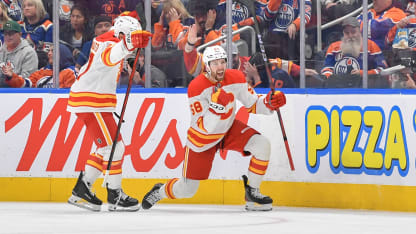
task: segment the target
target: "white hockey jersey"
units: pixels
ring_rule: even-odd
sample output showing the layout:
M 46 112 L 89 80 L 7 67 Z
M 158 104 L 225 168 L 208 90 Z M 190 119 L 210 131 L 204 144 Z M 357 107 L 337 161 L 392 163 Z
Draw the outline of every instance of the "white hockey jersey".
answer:
M 77 113 L 82 112 L 114 112 L 117 103 L 116 92 L 117 83 L 123 67 L 123 60 L 130 53 L 125 46 L 124 43 L 114 36 L 114 31 L 110 31 L 95 38 L 93 41 L 88 61 L 81 69 L 78 77 L 71 87 L 67 109 L 68 111 Z
M 220 116 L 209 111 L 209 105 L 214 88 L 217 84 L 212 83 L 204 74 L 200 74 L 190 82 L 188 89 L 188 96 L 191 112 L 191 124 L 187 136 L 187 146 L 195 152 L 202 152 L 214 146 L 221 141 L 232 125 L 235 119 L 236 113 L 236 102 L 229 103 L 226 107 L 226 114 Z M 265 97 L 258 96 L 252 88 L 247 83 L 244 75 L 241 71 L 232 69 L 227 69 L 224 76 L 224 80 L 220 82 L 220 86 L 227 92 L 233 93 L 235 98 L 241 102 L 248 110 L 251 113 L 268 114 L 272 114 L 272 111 L 266 107 L 263 101 Z

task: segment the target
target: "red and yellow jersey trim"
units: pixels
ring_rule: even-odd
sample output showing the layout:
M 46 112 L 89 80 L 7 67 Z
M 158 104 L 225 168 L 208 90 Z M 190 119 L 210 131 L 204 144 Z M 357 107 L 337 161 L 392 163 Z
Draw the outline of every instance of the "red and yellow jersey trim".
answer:
M 117 102 L 116 95 L 114 94 L 104 94 L 89 92 L 72 92 L 71 90 L 68 101 L 68 105 L 74 107 L 79 107 L 83 106 L 92 107 L 98 108 L 96 107 L 115 107 Z
M 202 147 L 205 145 L 213 143 L 223 138 L 225 134 L 204 134 L 199 132 L 191 127 L 188 131 L 188 135 L 187 137 L 189 141 L 193 144 L 198 147 Z
M 115 63 L 112 63 L 110 59 L 110 54 L 112 48 L 113 48 L 112 44 L 111 46 L 107 47 L 101 55 L 102 60 L 105 65 L 110 66 L 115 66 L 121 62 L 119 61 Z

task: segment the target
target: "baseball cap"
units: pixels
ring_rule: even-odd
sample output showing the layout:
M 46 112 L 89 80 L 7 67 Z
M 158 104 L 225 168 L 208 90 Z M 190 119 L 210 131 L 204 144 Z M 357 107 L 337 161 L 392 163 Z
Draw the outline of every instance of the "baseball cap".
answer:
M 355 17 L 347 17 L 342 23 L 342 27 L 349 26 L 356 27 L 360 27 L 360 23 L 358 21 Z
M 232 53 L 233 55 L 237 55 L 239 53 L 237 45 L 233 42 L 232 45 Z M 227 50 L 227 43 L 222 43 L 221 45 L 224 50 Z
M 6 22 L 3 26 L 3 31 L 10 31 L 21 32 L 21 28 L 20 23 L 19 25 L 16 21 L 10 20 Z

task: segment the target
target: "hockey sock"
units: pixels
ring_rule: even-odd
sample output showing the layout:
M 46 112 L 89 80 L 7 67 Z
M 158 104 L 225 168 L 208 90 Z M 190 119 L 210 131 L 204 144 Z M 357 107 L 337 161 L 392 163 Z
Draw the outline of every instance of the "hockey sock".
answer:
M 260 184 L 267 169 L 269 161 L 265 161 L 257 159 L 255 156 L 252 156 L 249 167 L 248 171 L 248 175 L 249 185 L 254 188 L 259 188 Z

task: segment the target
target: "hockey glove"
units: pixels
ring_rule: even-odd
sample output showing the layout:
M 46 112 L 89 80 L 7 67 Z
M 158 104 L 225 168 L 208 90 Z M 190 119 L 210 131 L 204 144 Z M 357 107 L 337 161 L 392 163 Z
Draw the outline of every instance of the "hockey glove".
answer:
M 210 106 L 209 110 L 215 114 L 222 115 L 220 114 L 225 114 L 227 111 L 226 106 L 230 103 L 234 102 L 234 95 L 231 93 L 226 92 L 224 89 L 220 88 L 219 87 L 216 91 L 215 90 L 211 96 L 211 99 Z
M 150 32 L 141 30 L 135 30 L 137 31 L 130 32 L 125 35 L 124 39 L 124 43 L 127 49 L 130 51 L 134 50 L 136 48 L 145 48 L 147 45 L 152 35 Z
M 286 104 L 286 99 L 285 94 L 279 91 L 274 91 L 274 93 L 271 92 L 273 91 L 270 91 L 264 100 L 264 105 L 265 103 L 266 107 L 273 111 L 274 110 L 276 110 L 282 106 Z

